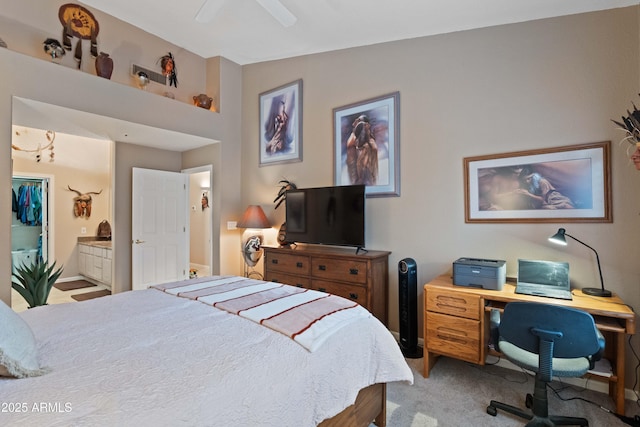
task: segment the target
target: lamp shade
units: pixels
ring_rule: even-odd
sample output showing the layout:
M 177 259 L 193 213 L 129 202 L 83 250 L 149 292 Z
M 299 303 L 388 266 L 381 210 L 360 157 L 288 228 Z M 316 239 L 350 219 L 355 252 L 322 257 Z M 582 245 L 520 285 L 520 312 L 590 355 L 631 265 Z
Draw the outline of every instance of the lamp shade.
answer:
M 601 288 L 583 288 L 582 292 L 587 295 L 603 297 L 611 297 L 612 295 L 611 291 L 605 289 L 604 284 L 601 266 L 598 253 L 595 249 L 584 242 L 569 234 L 567 234 L 565 228 L 559 228 L 556 234 L 555 234 L 547 239 L 551 242 L 562 245 L 567 246 L 566 237 L 568 237 L 592 250 L 595 254 L 599 273 Z
M 563 228 L 559 228 L 557 233 L 552 236 L 548 238 L 549 241 L 560 245 L 566 246 L 567 244 L 565 236 L 566 230 Z
M 237 224 L 237 228 L 244 228 L 261 229 L 270 228 L 271 226 L 263 210 L 260 206 L 256 205 L 249 205 L 245 211 L 241 220 Z

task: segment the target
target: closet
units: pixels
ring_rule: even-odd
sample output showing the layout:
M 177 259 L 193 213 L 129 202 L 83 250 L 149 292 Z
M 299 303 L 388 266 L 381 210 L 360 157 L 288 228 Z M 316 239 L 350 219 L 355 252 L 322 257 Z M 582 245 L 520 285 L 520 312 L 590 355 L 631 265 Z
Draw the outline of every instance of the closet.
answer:
M 12 215 L 11 238 L 12 270 L 15 271 L 16 266 L 32 264 L 41 258 L 48 259 L 48 228 L 49 206 L 49 178 L 43 177 L 13 175 L 12 180 Z

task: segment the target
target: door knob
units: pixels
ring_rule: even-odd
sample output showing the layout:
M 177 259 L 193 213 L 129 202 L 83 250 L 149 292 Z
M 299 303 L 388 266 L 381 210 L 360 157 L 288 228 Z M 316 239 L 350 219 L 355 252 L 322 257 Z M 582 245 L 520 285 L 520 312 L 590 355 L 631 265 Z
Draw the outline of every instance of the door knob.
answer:
M 144 243 L 146 242 L 138 239 L 137 238 L 134 242 L 133 240 L 133 243 L 138 244 Z

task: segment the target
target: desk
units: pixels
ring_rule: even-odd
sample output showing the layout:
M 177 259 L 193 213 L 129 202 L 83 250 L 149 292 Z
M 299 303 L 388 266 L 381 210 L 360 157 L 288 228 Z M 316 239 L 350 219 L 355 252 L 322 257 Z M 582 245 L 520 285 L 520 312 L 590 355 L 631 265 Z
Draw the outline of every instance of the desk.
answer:
M 487 354 L 500 354 L 489 349 L 490 326 L 489 313 L 494 309 L 502 310 L 507 303 L 515 301 L 527 301 L 566 306 L 583 310 L 593 315 L 597 328 L 604 334 L 606 341 L 605 356 L 611 363 L 614 373 L 609 377 L 596 377 L 609 383 L 609 394 L 614 400 L 617 414 L 624 414 L 625 376 L 625 335 L 635 333 L 635 314 L 617 295 L 610 298 L 588 296 L 577 290 L 572 290 L 573 300 L 564 300 L 516 294 L 514 285 L 506 283 L 501 291 L 489 290 L 453 285 L 451 275 L 443 275 L 424 285 L 424 367 L 423 376 L 427 378 L 438 356 L 442 355 L 484 365 Z

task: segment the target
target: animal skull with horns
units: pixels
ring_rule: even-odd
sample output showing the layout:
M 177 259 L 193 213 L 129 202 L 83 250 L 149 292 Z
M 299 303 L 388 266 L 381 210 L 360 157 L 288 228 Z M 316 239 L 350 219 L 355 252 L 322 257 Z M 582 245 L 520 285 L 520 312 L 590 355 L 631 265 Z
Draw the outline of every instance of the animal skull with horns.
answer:
M 89 218 L 91 214 L 91 209 L 92 199 L 91 194 L 97 195 L 102 193 L 102 189 L 98 192 L 89 192 L 84 194 L 77 190 L 73 189 L 68 185 L 68 189 L 78 194 L 78 196 L 74 198 L 74 213 L 76 217 L 86 216 L 86 218 Z

